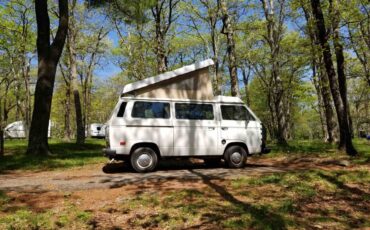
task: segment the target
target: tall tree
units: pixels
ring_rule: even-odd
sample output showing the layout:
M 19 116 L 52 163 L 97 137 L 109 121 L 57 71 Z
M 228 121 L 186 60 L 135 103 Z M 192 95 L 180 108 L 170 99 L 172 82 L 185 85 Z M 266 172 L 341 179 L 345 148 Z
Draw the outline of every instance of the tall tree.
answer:
M 287 136 L 288 123 L 286 115 L 284 111 L 284 92 L 283 83 L 281 77 L 280 69 L 281 65 L 280 60 L 281 42 L 283 34 L 283 26 L 286 14 L 285 11 L 285 0 L 261 0 L 263 8 L 266 21 L 267 36 L 264 36 L 270 49 L 271 76 L 272 80 L 273 92 L 273 98 L 274 108 L 276 112 L 277 120 L 277 139 L 279 144 L 286 145 L 287 143 L 286 139 L 288 135 Z M 277 8 L 279 10 L 276 15 L 275 11 Z M 279 5 L 276 7 L 276 2 Z
M 324 135 L 325 141 L 331 143 L 337 141 L 337 126 L 336 122 L 333 108 L 332 103 L 332 98 L 330 92 L 329 81 L 325 69 L 322 56 L 320 53 L 318 48 L 319 44 L 315 30 L 314 24 L 315 22 L 313 18 L 312 12 L 304 0 L 300 0 L 300 4 L 304 14 L 306 21 L 306 26 L 305 31 L 310 39 L 311 51 L 311 63 L 314 85 L 317 90 L 319 105 L 319 112 L 321 116 L 322 112 L 324 114 L 322 121 L 324 125 Z
M 207 57 L 211 55 L 214 62 L 215 79 L 214 82 L 215 94 L 220 96 L 222 83 L 221 77 L 220 62 L 221 50 L 220 33 L 218 29 L 218 24 L 220 20 L 220 5 L 216 2 L 212 0 L 200 0 L 196 2 L 191 1 L 187 2 L 186 10 L 189 9 L 188 13 L 188 17 L 190 20 L 189 27 L 196 32 L 197 37 L 201 38 L 203 44 L 206 48 L 207 52 Z M 200 24 L 205 24 L 204 29 Z M 207 33 L 202 32 L 206 29 Z
M 34 105 L 30 130 L 27 154 L 49 154 L 50 152 L 48 141 L 48 131 L 55 77 L 57 66 L 66 40 L 68 28 L 68 0 L 58 0 L 59 10 L 59 23 L 56 35 L 52 43 L 50 41 L 50 21 L 48 11 L 48 5 L 47 0 L 35 0 L 35 6 L 37 26 L 37 42 L 38 64 L 38 77 L 36 85 Z
M 69 58 L 70 71 L 70 75 L 72 91 L 74 99 L 74 103 L 76 119 L 76 129 L 77 133 L 76 137 L 76 144 L 83 144 L 85 140 L 85 126 L 83 122 L 83 118 L 81 102 L 80 95 L 78 80 L 77 69 L 77 63 L 76 58 L 77 54 L 76 49 L 76 40 L 77 34 L 76 21 L 74 12 L 76 7 L 76 0 L 72 0 L 70 8 L 68 30 L 67 43 Z
M 8 1 L 0 11 L 0 27 L 2 30 L 1 36 L 6 41 L 0 48 L 2 50 L 3 50 L 11 61 L 8 66 L 12 71 L 15 78 L 14 87 L 15 88 L 14 92 L 16 99 L 16 112 L 15 114 L 16 120 L 23 120 L 25 126 L 26 136 L 28 133 L 31 116 L 31 106 L 30 77 L 31 62 L 34 56 L 35 50 L 34 43 L 36 34 L 33 28 L 35 17 L 33 13 L 33 1 L 15 0 L 13 1 Z
M 356 156 L 357 152 L 352 143 L 352 141 L 348 119 L 348 115 L 342 97 L 340 88 L 345 86 L 342 81 L 343 79 L 339 80 L 339 86 L 336 77 L 331 51 L 329 43 L 329 35 L 326 29 L 325 21 L 321 5 L 320 0 L 311 0 L 311 4 L 316 24 L 316 31 L 318 39 L 320 43 L 321 48 L 324 62 L 327 74 L 329 79 L 330 87 L 336 110 L 339 125 L 340 135 L 340 143 L 339 148 L 346 151 L 347 154 Z
M 157 72 L 160 73 L 167 71 L 168 65 L 168 48 L 165 48 L 168 46 L 167 39 L 167 35 L 173 23 L 177 18 L 175 11 L 176 7 L 180 1 L 178 0 L 157 0 L 155 5 L 151 9 L 152 15 L 154 19 L 155 27 L 155 40 L 154 51 L 156 55 L 157 65 Z
M 221 12 L 222 16 L 223 26 L 221 33 L 222 33 L 226 36 L 227 40 L 227 46 L 228 64 L 231 86 L 231 95 L 240 97 L 239 86 L 237 74 L 237 64 L 235 46 L 235 40 L 234 36 L 235 31 L 234 27 L 235 19 L 232 14 L 229 10 L 226 0 L 218 0 L 218 2 Z
M 341 16 L 338 3 L 339 4 L 337 0 L 329 0 L 329 11 L 331 21 L 331 25 L 333 33 L 333 41 L 336 59 L 337 66 L 338 83 L 340 92 L 344 106 L 345 112 L 347 113 L 348 121 L 350 132 L 351 137 L 353 136 L 352 119 L 351 119 L 347 96 L 347 83 L 345 72 L 345 61 L 343 49 L 343 46 L 340 35 L 340 26 Z M 342 139 L 340 143 L 340 148 L 345 148 L 345 144 Z

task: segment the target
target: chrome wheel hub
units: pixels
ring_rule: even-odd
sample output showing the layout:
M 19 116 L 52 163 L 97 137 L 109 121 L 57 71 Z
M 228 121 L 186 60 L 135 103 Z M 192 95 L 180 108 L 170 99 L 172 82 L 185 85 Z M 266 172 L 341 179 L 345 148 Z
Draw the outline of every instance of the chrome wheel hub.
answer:
M 238 152 L 235 152 L 231 154 L 230 158 L 232 162 L 232 163 L 236 164 L 240 164 L 242 160 L 242 154 Z
M 143 168 L 147 168 L 151 166 L 152 165 L 152 161 L 153 161 L 151 156 L 149 155 L 150 154 L 144 153 L 140 155 L 137 160 L 137 163 L 139 167 L 145 169 Z

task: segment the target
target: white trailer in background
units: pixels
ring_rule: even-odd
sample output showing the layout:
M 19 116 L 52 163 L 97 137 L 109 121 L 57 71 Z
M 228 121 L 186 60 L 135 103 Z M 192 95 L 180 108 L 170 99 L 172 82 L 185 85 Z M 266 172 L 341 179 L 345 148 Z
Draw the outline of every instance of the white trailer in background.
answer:
M 92 123 L 89 128 L 89 133 L 90 137 L 95 138 L 105 138 L 105 125 L 103 124 L 96 123 Z
M 17 139 L 17 138 L 21 139 L 22 138 L 26 138 L 26 131 L 25 126 L 23 121 L 17 121 L 7 125 L 4 130 L 5 139 L 6 138 L 13 139 Z M 52 137 L 51 136 L 51 129 L 52 123 L 53 122 L 49 121 L 48 134 L 48 138 Z

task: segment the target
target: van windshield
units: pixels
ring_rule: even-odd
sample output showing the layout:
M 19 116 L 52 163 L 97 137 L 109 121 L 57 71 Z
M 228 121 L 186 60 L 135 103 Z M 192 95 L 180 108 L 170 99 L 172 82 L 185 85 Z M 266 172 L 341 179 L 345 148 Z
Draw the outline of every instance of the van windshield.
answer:
M 225 120 L 255 120 L 254 118 L 244 106 L 225 105 L 222 105 L 221 107 L 222 119 Z

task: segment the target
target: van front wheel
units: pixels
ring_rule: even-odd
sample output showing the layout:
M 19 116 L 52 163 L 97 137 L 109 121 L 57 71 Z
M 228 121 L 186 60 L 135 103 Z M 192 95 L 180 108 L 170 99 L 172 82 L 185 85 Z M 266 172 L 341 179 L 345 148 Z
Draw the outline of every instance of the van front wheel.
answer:
M 135 171 L 140 173 L 153 171 L 157 165 L 158 161 L 158 159 L 157 155 L 154 150 L 148 147 L 142 147 L 137 149 L 132 153 L 130 161 L 132 166 Z
M 240 146 L 234 145 L 236 146 L 232 146 L 228 147 L 225 153 L 224 157 L 227 165 L 231 168 L 241 168 L 245 166 L 245 163 L 247 158 L 247 154 L 244 148 Z

